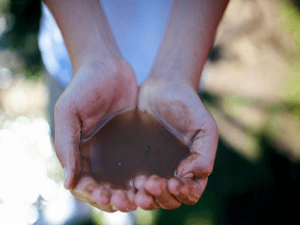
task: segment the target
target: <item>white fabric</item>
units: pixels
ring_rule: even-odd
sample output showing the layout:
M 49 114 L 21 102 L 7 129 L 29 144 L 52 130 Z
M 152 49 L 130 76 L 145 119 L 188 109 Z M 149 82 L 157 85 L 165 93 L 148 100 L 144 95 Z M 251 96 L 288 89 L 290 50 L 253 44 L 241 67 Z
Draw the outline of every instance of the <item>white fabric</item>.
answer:
M 172 0 L 153 0 L 149 1 L 143 0 L 128 0 L 124 1 L 114 0 L 102 0 L 101 3 L 119 48 L 124 58 L 127 59 L 132 66 L 136 74 L 138 84 L 141 84 L 146 78 L 151 68 L 160 45 L 169 16 L 172 4 Z M 43 3 L 42 8 L 43 13 L 41 23 L 41 27 L 38 40 L 44 64 L 49 73 L 65 88 L 71 80 L 72 76 L 72 70 L 69 58 L 61 33 L 49 9 Z

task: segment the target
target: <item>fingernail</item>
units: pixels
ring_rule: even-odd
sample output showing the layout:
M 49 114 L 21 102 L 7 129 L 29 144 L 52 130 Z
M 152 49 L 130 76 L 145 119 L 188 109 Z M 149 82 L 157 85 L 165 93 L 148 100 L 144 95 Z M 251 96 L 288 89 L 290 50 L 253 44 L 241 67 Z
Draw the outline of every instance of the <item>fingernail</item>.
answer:
M 192 196 L 188 196 L 188 199 L 193 202 L 197 203 L 198 201 L 198 199 Z
M 117 208 L 112 202 L 112 208 L 111 206 L 112 210 L 117 210 Z
M 174 174 L 174 177 L 177 177 L 177 171 L 175 169 L 173 176 Z
M 187 173 L 187 174 L 182 177 L 185 178 L 193 178 L 194 174 L 193 176 L 193 173 Z
M 128 198 L 132 203 L 134 199 L 134 194 L 130 192 L 128 192 Z
M 65 184 L 67 182 L 68 176 L 67 170 L 68 169 L 64 168 L 64 178 Z

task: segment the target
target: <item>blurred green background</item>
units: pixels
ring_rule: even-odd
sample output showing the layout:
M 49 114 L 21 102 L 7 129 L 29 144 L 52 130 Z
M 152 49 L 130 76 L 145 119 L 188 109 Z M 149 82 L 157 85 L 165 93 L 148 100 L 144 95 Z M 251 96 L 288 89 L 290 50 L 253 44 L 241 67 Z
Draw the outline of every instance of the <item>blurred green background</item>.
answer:
M 300 195 L 300 94 L 300 1 L 238 0 L 231 0 L 219 29 L 215 44 L 210 56 L 210 63 L 204 75 L 204 87 L 200 94 L 202 100 L 213 115 L 219 126 L 220 138 L 214 171 L 209 180 L 207 188 L 199 202 L 194 206 L 184 206 L 172 211 L 160 210 L 149 212 L 138 210 L 135 214 L 137 224 L 191 225 L 202 224 L 210 225 L 225 224 L 278 224 L 298 223 Z M 62 207 L 61 214 L 54 210 L 57 206 L 68 205 L 64 208 L 72 207 L 74 202 L 62 186 L 62 171 L 51 146 L 47 111 L 48 95 L 46 78 L 47 74 L 43 67 L 37 43 L 37 37 L 39 26 L 41 2 L 37 0 L 0 0 L 0 225 L 13 224 L 63 224 L 70 212 Z M 79 224 L 126 224 L 116 218 L 123 218 L 120 213 L 115 214 L 115 222 L 97 210 L 92 210 L 91 219 Z M 18 199 L 11 197 L 11 193 L 17 193 Z M 16 179 L 22 179 L 21 185 Z M 36 174 L 37 170 L 45 172 Z M 14 154 L 21 155 L 18 159 Z M 23 170 L 22 177 L 19 170 Z

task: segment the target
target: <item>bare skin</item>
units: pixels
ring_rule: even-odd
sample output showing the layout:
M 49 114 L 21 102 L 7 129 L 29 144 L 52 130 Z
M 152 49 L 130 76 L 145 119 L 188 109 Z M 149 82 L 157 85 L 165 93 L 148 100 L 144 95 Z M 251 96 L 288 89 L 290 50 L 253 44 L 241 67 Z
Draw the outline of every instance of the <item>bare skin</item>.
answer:
M 208 177 L 212 172 L 218 139 L 218 133 L 217 126 L 213 118 L 203 105 L 196 91 L 187 83 L 178 80 L 172 81 L 149 78 L 141 87 L 139 95 L 139 108 L 155 115 L 160 121 L 173 130 L 173 133 L 190 147 L 192 154 L 179 165 L 176 172 L 177 176 L 168 180 L 154 175 L 149 177 L 141 176 L 135 179 L 135 185 L 138 190 L 135 198 L 135 202 L 139 207 L 149 210 L 156 209 L 160 207 L 167 209 L 174 209 L 179 207 L 183 203 L 187 205 L 192 205 L 197 203 L 201 196 L 206 186 Z
M 182 203 L 192 205 L 198 202 L 206 186 L 208 176 L 212 173 L 218 138 L 218 133 L 216 123 L 203 105 L 197 93 L 201 72 L 212 44 L 216 30 L 228 1 L 175 0 L 166 32 L 155 62 L 149 77 L 140 87 L 139 94 L 134 73 L 130 66 L 121 56 L 112 35 L 99 1 L 95 0 L 84 1 L 76 0 L 44 0 L 53 14 L 62 32 L 70 57 L 74 74 L 72 81 L 57 102 L 55 113 L 55 146 L 57 155 L 66 172 L 65 187 L 70 190 L 74 196 L 104 211 L 113 212 L 119 210 L 124 212 L 134 210 L 138 207 L 151 210 L 159 208 L 170 209 L 178 208 Z M 137 191 L 130 190 L 126 191 L 112 189 L 110 185 L 100 185 L 91 177 L 86 176 L 78 179 L 81 173 L 89 170 L 87 155 L 79 150 L 79 142 L 81 137 L 89 133 L 100 120 L 109 113 L 130 107 L 136 103 L 138 98 L 138 108 L 154 114 L 162 122 L 172 130 L 176 136 L 191 146 L 192 154 L 180 164 L 177 170 L 177 177 L 168 180 L 154 175 L 149 177 L 139 176 L 134 181 L 134 186 Z
M 79 150 L 79 146 L 80 138 L 89 133 L 102 118 L 110 113 L 131 107 L 136 103 L 137 87 L 134 74 L 130 66 L 125 61 L 121 64 L 114 67 L 103 68 L 103 65 L 95 62 L 80 68 L 75 77 L 59 99 L 56 105 L 55 114 L 55 139 L 56 153 L 67 173 L 67 177 L 65 181 L 66 188 L 71 189 L 72 194 L 76 197 L 93 205 L 100 209 L 111 212 L 116 210 L 125 211 L 130 211 L 136 209 L 131 192 L 119 191 L 114 190 L 108 185 L 98 185 L 92 177 L 82 177 L 78 180 L 79 175 L 82 173 L 88 174 L 90 160 L 85 156 L 89 153 Z
M 55 108 L 55 149 L 58 157 L 65 171 L 65 187 L 77 198 L 87 202 L 92 205 L 104 211 L 113 212 L 118 210 L 123 211 L 131 211 L 137 209 L 134 200 L 134 194 L 131 190 L 127 191 L 114 190 L 108 185 L 98 185 L 92 177 L 85 176 L 78 179 L 81 173 L 89 171 L 88 159 L 84 157 L 86 153 L 79 150 L 80 138 L 90 132 L 103 117 L 110 113 L 131 107 L 136 104 L 138 89 L 134 72 L 129 64 L 124 60 L 119 51 L 112 35 L 99 1 L 95 0 L 84 1 L 78 0 L 46 0 L 45 2 L 52 12 L 61 30 L 71 59 L 73 72 L 73 79 L 61 96 L 58 101 Z
M 218 138 L 218 131 L 216 122 L 203 105 L 197 93 L 202 70 L 210 49 L 213 43 L 213 39 L 218 25 L 221 19 L 228 2 L 215 0 L 205 1 L 186 0 L 186 1 L 175 0 L 173 6 L 167 28 L 159 51 L 149 77 L 140 87 L 138 101 L 140 109 L 154 114 L 158 119 L 172 130 L 174 134 L 189 146 L 192 154 L 181 163 L 177 169 L 177 176 L 168 180 L 159 177 L 155 175 L 148 177 L 142 176 L 135 179 L 135 183 L 138 191 L 135 197 L 136 206 L 146 209 L 151 210 L 159 208 L 170 209 L 178 208 L 181 204 L 192 205 L 197 203 L 202 195 L 208 181 L 208 177 L 212 172 L 217 148 Z

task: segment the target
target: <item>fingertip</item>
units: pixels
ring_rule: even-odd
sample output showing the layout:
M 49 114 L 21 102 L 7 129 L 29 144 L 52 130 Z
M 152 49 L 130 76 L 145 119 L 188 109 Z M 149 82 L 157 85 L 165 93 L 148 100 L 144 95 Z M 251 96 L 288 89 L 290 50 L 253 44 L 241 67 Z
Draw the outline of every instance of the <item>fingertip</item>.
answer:
M 136 190 L 139 190 L 143 188 L 145 183 L 147 179 L 147 176 L 143 175 L 140 175 L 136 177 L 133 181 L 133 185 Z
M 135 195 L 135 191 L 131 190 L 128 190 L 127 193 L 127 197 L 129 201 L 130 204 L 129 211 L 133 211 L 137 209 L 137 207 L 134 201 Z
M 184 167 L 186 159 L 184 159 L 179 165 L 175 171 L 174 176 L 175 177 L 179 177 L 177 178 L 182 177 L 182 174 L 183 176 L 185 165 Z
M 122 212 L 128 212 L 126 211 L 130 210 L 130 204 L 129 200 L 125 191 L 121 190 L 114 190 L 112 194 L 111 201 L 111 202 L 116 208 Z
M 174 195 L 178 195 L 179 194 L 179 190 L 182 185 L 182 181 L 181 183 L 180 179 L 176 178 L 172 178 L 169 180 L 168 181 L 167 186 L 168 184 L 168 189 L 170 192 L 171 193 Z
M 93 191 L 92 197 L 98 202 L 102 205 L 108 205 L 110 203 L 111 197 L 111 192 L 107 189 L 101 186 L 100 187 Z
M 204 160 L 202 156 L 199 154 L 195 152 L 194 152 L 191 154 L 181 162 L 177 169 L 177 177 L 182 178 L 193 178 L 202 176 L 204 171 L 202 170 L 206 169 L 206 165 L 202 162 Z
M 64 182 L 64 186 L 67 190 L 71 189 L 70 182 L 69 183 L 69 178 L 68 171 L 66 167 L 63 168 Z
M 77 169 L 78 171 L 77 170 L 76 174 L 69 172 L 65 167 L 64 169 L 64 187 L 68 190 L 72 190 L 76 186 L 78 178 L 79 178 L 81 173 L 80 171 L 82 170 Z
M 128 198 L 130 202 L 134 202 L 135 195 L 136 195 L 134 191 L 132 190 L 128 190 L 127 193 Z
M 70 185 L 69 187 L 68 183 L 65 182 L 64 185 L 65 189 L 70 190 L 71 190 Z
M 169 190 L 168 187 L 168 180 L 155 175 L 152 175 L 146 182 L 144 186 L 145 186 L 145 191 L 150 194 L 154 198 L 156 203 L 162 208 L 168 210 L 174 209 L 180 207 L 181 203 L 175 198 Z
M 145 210 L 152 210 L 160 208 L 160 206 L 154 201 L 153 197 L 146 193 L 143 189 L 139 191 L 138 192 L 135 196 L 134 201 L 137 207 L 139 207 Z
M 144 187 L 147 192 L 155 196 L 160 196 L 165 189 L 166 189 L 167 183 L 166 179 L 161 178 L 155 175 L 153 175 L 145 182 Z
M 64 100 L 60 100 L 63 98 L 60 98 L 57 103 L 55 109 L 55 151 L 58 158 L 60 162 L 64 169 L 64 185 L 66 189 L 70 189 L 74 188 L 81 173 L 81 158 L 79 148 L 80 138 L 81 124 L 78 118 L 76 117 L 75 109 L 70 106 L 66 111 Z
M 183 174 L 183 178 L 188 178 L 192 179 L 194 177 L 193 173 L 189 172 L 191 173 L 188 173 L 184 175 Z

